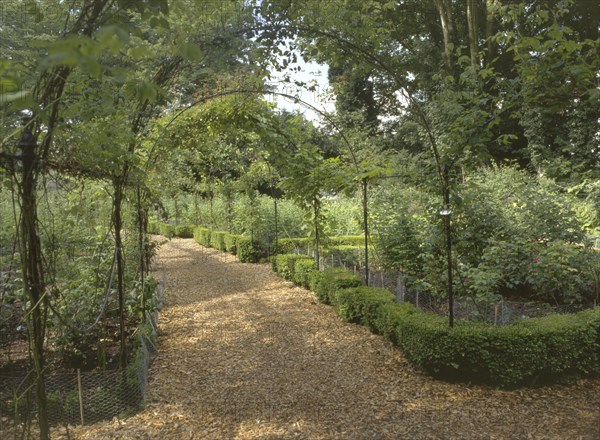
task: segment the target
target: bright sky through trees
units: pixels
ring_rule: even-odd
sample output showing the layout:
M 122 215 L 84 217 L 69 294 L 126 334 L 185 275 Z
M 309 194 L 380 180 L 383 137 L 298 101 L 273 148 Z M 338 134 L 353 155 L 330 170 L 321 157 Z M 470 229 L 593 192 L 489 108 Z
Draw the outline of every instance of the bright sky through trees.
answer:
M 327 67 L 314 62 L 306 62 L 300 57 L 298 57 L 298 63 L 293 67 L 300 67 L 301 71 L 299 72 L 289 69 L 284 72 L 272 72 L 272 78 L 270 82 L 276 92 L 295 96 L 319 110 L 325 112 L 330 112 L 334 111 L 335 102 L 330 90 L 327 78 Z M 268 101 L 273 101 L 277 103 L 278 108 L 293 111 L 299 110 L 307 119 L 315 121 L 319 119 L 319 115 L 317 113 L 301 103 L 295 103 L 293 99 L 280 96 L 267 96 Z M 302 87 L 295 84 L 301 82 L 306 83 L 306 86 Z M 284 81 L 285 75 L 289 76 L 290 81 Z M 315 90 L 307 90 L 314 84 Z

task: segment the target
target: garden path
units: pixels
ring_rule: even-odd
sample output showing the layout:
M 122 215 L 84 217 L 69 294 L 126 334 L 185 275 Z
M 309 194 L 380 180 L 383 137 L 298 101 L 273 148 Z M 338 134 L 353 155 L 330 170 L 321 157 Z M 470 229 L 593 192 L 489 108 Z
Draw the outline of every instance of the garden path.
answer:
M 173 239 L 160 246 L 156 271 L 166 273 L 169 294 L 160 319 L 159 351 L 151 367 L 146 409 L 133 417 L 69 429 L 70 438 L 83 439 L 410 439 L 458 438 L 462 439 L 571 438 L 600 439 L 600 380 L 587 380 L 571 387 L 558 386 L 512 391 L 501 391 L 486 387 L 440 382 L 413 371 L 400 353 L 381 337 L 373 335 L 365 328 L 339 321 L 331 307 L 318 303 L 312 293 L 282 280 L 272 273 L 269 265 L 242 264 L 229 255 L 201 247 L 190 239 Z M 65 428 L 59 428 L 54 438 L 66 438 Z

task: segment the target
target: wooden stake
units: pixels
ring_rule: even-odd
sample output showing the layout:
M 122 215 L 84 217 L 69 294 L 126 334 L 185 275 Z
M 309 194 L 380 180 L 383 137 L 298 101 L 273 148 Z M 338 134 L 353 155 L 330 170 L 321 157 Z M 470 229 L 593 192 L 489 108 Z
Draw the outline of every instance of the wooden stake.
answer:
M 83 402 L 83 398 L 82 387 L 80 369 L 77 369 L 78 392 L 79 398 L 80 414 L 81 424 L 83 427 L 84 423 L 84 417 Z

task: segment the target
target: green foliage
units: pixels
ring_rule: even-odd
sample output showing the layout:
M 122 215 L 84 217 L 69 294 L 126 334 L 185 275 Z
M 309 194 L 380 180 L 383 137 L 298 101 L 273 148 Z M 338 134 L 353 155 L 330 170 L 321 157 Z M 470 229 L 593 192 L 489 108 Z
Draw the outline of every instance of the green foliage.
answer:
M 576 208 L 590 202 L 580 200 L 563 190 L 552 180 L 532 177 L 513 167 L 480 169 L 470 174 L 453 192 L 452 235 L 454 253 L 455 291 L 484 303 L 494 302 L 503 297 L 561 303 L 592 303 L 598 296 L 598 277 L 599 255 L 588 246 L 582 224 L 578 223 Z M 438 210 L 440 205 L 425 191 L 397 184 L 388 188 L 382 187 L 374 197 L 374 226 L 381 236 L 375 244 L 384 266 L 402 270 L 408 288 L 426 290 L 443 297 L 446 290 L 445 243 Z
M 364 235 L 345 236 L 331 236 L 326 239 L 324 244 L 327 246 L 354 246 L 358 247 L 363 246 L 364 248 L 364 242 L 365 240 Z
M 227 232 L 217 231 L 212 231 L 210 237 L 210 247 L 223 251 L 226 250 L 225 245 L 225 241 L 224 241 L 226 233 Z
M 372 322 L 372 332 L 383 335 L 386 339 L 397 345 L 399 345 L 402 338 L 400 322 L 408 315 L 419 313 L 415 307 L 410 303 L 404 302 L 398 303 L 385 303 L 379 307 L 379 312 L 374 318 Z
M 193 237 L 196 241 L 198 243 L 203 246 L 207 247 L 211 247 L 210 246 L 211 231 L 207 228 L 199 226 L 194 229 L 194 237 Z
M 575 315 L 557 315 L 534 319 L 513 325 L 496 327 L 472 323 L 461 323 L 453 328 L 447 328 L 444 318 L 419 313 L 399 320 L 399 345 L 409 361 L 435 376 L 444 378 L 489 383 L 504 387 L 511 387 L 539 382 L 568 380 L 581 377 L 600 370 L 598 351 L 598 311 L 593 314 L 588 312 Z
M 160 223 L 159 222 L 158 227 L 159 234 L 168 238 L 172 238 L 175 234 L 175 227 L 169 224 L 164 223 Z
M 179 225 L 174 227 L 174 236 L 182 238 L 193 238 L 193 235 L 195 226 L 193 225 Z
M 308 288 L 310 284 L 313 273 L 317 271 L 316 261 L 311 258 L 309 259 L 297 259 L 294 266 L 294 282 L 299 285 L 303 287 Z
M 155 234 L 164 236 L 168 238 L 176 237 L 183 238 L 193 238 L 194 225 L 182 225 L 174 226 L 170 224 L 161 222 L 148 222 L 148 234 Z
M 410 363 L 435 377 L 446 379 L 490 384 L 505 388 L 541 383 L 571 381 L 600 371 L 600 309 L 590 310 L 571 315 L 555 315 L 523 321 L 509 326 L 495 326 L 460 321 L 451 329 L 443 317 L 418 311 L 409 303 L 394 304 L 394 295 L 387 290 L 362 287 L 336 289 L 333 294 L 336 311 L 343 320 L 364 325 L 374 332 L 383 335 L 399 347 Z
M 283 254 L 288 254 L 296 252 L 300 252 L 304 251 L 312 246 L 314 248 L 314 238 L 304 237 L 306 238 L 283 238 L 278 240 L 278 253 Z
M 239 236 L 236 242 L 237 255 L 240 261 L 244 263 L 255 263 L 259 262 L 263 254 L 259 243 L 255 241 L 248 237 Z
M 327 246 L 322 251 L 323 258 L 332 257 L 335 262 L 339 265 L 350 268 L 355 267 L 364 267 L 365 263 L 365 259 L 364 242 L 362 246 L 346 245 Z M 381 261 L 373 246 L 369 246 L 369 267 L 381 267 Z M 333 239 L 337 237 L 332 237 Z
M 342 289 L 334 293 L 334 303 L 337 314 L 343 321 L 361 324 L 369 328 L 371 331 L 379 333 L 378 322 L 382 313 L 381 308 L 385 305 L 395 303 L 395 296 L 389 291 L 385 289 L 362 286 L 361 287 Z
M 226 251 L 235 255 L 237 254 L 237 241 L 239 236 L 234 234 L 226 233 L 225 233 L 223 237 L 224 244 L 225 248 Z
M 320 301 L 326 304 L 335 304 L 335 295 L 338 290 L 347 288 L 358 287 L 363 284 L 362 279 L 358 276 L 346 270 L 337 268 L 330 268 L 320 272 L 319 276 L 311 281 L 311 287 Z
M 159 222 L 149 221 L 148 224 L 147 228 L 147 232 L 148 234 L 159 235 Z
M 280 254 L 272 257 L 273 270 L 283 277 L 285 279 L 291 281 L 296 281 L 295 273 L 296 263 L 301 260 L 313 261 L 313 259 L 307 255 L 295 254 Z

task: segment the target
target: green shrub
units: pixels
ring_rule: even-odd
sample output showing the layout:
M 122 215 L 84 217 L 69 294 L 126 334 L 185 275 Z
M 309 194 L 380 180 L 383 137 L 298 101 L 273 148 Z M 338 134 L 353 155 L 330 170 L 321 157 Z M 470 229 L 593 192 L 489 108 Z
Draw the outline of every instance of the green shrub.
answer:
M 445 379 L 487 383 L 506 388 L 535 383 L 558 382 L 572 380 L 600 370 L 599 345 L 600 311 L 568 315 L 554 315 L 542 318 L 533 319 L 508 326 L 494 326 L 476 323 L 458 322 L 454 328 L 449 328 L 446 319 L 438 316 L 420 313 L 402 315 L 397 321 L 397 342 L 409 362 L 434 376 Z
M 239 236 L 236 242 L 237 255 L 240 261 L 240 262 L 251 263 L 255 263 L 259 262 L 262 255 L 260 244 L 254 241 L 248 237 Z
M 236 247 L 236 243 L 239 236 L 234 234 L 226 233 L 223 237 L 224 244 L 225 248 L 226 251 L 235 255 L 236 255 L 237 251 Z
M 329 258 L 333 257 L 335 261 L 344 265 L 347 267 L 364 267 L 365 264 L 364 243 L 362 246 L 346 245 L 342 245 L 328 246 L 322 250 L 322 254 L 323 258 Z M 373 246 L 369 246 L 369 267 L 377 266 L 381 266 L 381 261 L 373 251 Z
M 182 238 L 193 238 L 194 234 L 194 225 L 179 225 L 174 228 L 174 236 Z
M 169 238 L 173 237 L 175 229 L 173 226 L 165 223 L 160 223 L 159 222 L 158 227 L 159 234 L 168 238 Z
M 148 222 L 147 231 L 147 233 L 155 235 L 159 235 L 159 223 L 157 222 Z
M 311 247 L 314 248 L 314 238 L 283 238 L 278 240 L 277 251 L 278 254 L 288 254 L 297 253 L 303 250 Z
M 214 248 L 215 249 L 223 251 L 226 250 L 225 247 L 224 237 L 226 233 L 227 232 L 217 231 L 212 231 L 210 235 L 210 247 Z
M 399 329 L 400 330 L 400 322 L 407 315 L 418 313 L 417 309 L 411 304 L 407 302 L 402 302 L 400 303 L 385 303 L 379 307 L 379 313 L 375 318 L 373 324 L 375 333 L 383 335 L 388 340 L 397 345 L 400 339 Z
M 64 411 L 64 415 L 67 420 L 72 423 L 76 422 L 80 420 L 80 407 L 79 394 L 77 389 L 73 389 L 66 397 L 63 407 Z
M 312 260 L 312 258 L 306 255 L 296 254 L 283 254 L 277 255 L 272 259 L 272 264 L 274 271 L 284 278 L 290 281 L 295 281 L 295 265 L 298 260 Z
M 393 304 L 396 296 L 386 289 L 363 286 L 339 290 L 335 294 L 335 307 L 339 317 L 347 322 L 358 323 L 364 325 L 374 332 L 379 333 L 380 331 L 377 324 L 379 324 L 379 318 L 382 312 L 380 309 L 387 304 Z
M 310 290 L 316 293 L 320 288 L 320 284 L 323 276 L 323 272 L 316 270 L 309 274 L 308 285 L 309 290 Z
M 294 282 L 299 285 L 308 289 L 310 281 L 313 272 L 317 272 L 316 261 L 312 258 L 308 259 L 297 259 L 295 263 L 294 270 Z
M 336 268 L 330 268 L 321 272 L 313 286 L 315 294 L 320 301 L 326 304 L 332 304 L 334 299 L 335 292 L 342 289 L 354 287 L 358 287 L 362 285 L 362 279 L 357 275 L 344 269 Z
M 356 236 L 337 236 L 329 237 L 325 243 L 329 246 L 345 246 L 362 247 L 364 250 L 364 235 L 358 235 Z
M 194 238 L 199 244 L 203 246 L 208 247 L 210 246 L 210 236 L 211 232 L 208 228 L 200 227 L 196 227 L 194 230 Z

